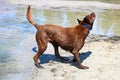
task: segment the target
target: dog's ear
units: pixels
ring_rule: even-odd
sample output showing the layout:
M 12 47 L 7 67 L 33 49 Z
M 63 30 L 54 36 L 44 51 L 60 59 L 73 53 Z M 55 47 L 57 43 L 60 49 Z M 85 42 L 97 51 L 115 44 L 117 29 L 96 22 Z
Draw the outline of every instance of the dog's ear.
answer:
M 81 21 L 77 18 L 78 23 L 80 24 L 82 21 Z

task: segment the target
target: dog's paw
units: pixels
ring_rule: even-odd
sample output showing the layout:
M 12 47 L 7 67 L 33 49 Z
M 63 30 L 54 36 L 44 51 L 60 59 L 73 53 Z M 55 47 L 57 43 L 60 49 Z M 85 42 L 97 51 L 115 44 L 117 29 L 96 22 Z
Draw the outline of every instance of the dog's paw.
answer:
M 39 64 L 41 63 L 35 63 L 35 66 L 40 69 L 44 69 L 44 67 Z
M 77 67 L 80 69 L 89 69 L 89 67 L 81 65 Z

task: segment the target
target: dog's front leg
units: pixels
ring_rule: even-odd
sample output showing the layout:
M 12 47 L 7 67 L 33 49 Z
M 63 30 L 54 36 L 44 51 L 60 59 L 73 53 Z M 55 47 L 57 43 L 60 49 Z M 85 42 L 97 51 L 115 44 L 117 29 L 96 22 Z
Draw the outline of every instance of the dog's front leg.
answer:
M 79 51 L 74 49 L 72 52 L 76 59 L 78 64 L 78 68 L 83 69 L 87 69 L 90 68 L 81 64 L 80 57 L 78 52 Z

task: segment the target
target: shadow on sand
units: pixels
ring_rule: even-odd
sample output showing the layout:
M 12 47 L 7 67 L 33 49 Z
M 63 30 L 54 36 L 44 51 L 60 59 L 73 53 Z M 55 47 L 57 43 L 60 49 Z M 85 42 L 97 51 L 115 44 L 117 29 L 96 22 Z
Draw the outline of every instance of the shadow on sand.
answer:
M 54 61 L 61 62 L 61 60 L 57 58 L 54 54 L 48 54 L 50 53 L 46 54 L 42 54 L 39 59 L 40 59 L 40 63 L 42 64 L 46 63 L 50 63 L 48 62 L 52 60 Z M 91 51 L 87 51 L 87 52 L 80 53 L 80 61 L 82 62 L 89 57 L 92 53 Z M 71 56 L 67 57 L 65 57 L 61 56 L 66 60 L 71 60 L 73 59 L 73 56 L 72 59 L 71 58 Z M 31 49 L 34 51 L 32 52 L 37 52 L 36 47 L 35 47 Z M 71 62 L 73 63 L 70 65 L 76 66 L 75 62 Z

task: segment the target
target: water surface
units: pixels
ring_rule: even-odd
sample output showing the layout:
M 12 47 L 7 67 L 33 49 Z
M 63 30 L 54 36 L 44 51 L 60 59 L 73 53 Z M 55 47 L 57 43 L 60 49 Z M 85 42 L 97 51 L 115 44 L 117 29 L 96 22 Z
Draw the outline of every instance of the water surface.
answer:
M 32 9 L 32 13 L 31 13 L 34 20 L 38 23 L 42 25 L 43 24 L 52 24 L 61 25 L 65 27 L 72 26 L 73 26 L 77 24 L 77 20 L 76 19 L 78 18 L 82 20 L 84 17 L 85 16 L 91 13 L 89 12 L 78 12 L 62 11 L 56 11 L 40 10 Z M 110 37 L 115 36 L 120 36 L 120 26 L 119 28 L 120 22 L 119 23 L 120 19 L 119 21 L 120 15 L 120 10 L 104 10 L 99 12 L 95 12 L 97 16 L 97 17 L 94 23 L 93 30 L 92 29 L 91 34 L 106 35 Z

